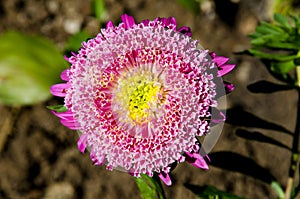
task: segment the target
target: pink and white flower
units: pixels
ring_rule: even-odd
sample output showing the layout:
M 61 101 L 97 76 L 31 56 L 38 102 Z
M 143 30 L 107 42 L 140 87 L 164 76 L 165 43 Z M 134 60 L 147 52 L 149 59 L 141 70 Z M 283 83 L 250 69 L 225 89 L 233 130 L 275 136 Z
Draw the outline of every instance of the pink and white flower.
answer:
M 61 113 L 53 111 L 56 116 L 60 118 L 62 124 L 74 130 L 79 130 L 81 134 L 77 144 L 79 149 L 82 153 L 88 148 L 90 152 L 90 156 L 95 165 L 106 165 L 107 169 L 123 168 L 132 175 L 138 177 L 142 174 L 152 176 L 155 172 L 167 185 L 171 185 L 170 173 L 171 165 L 186 161 L 195 166 L 204 169 L 209 169 L 206 160 L 199 153 L 200 146 L 197 137 L 208 134 L 210 129 L 210 122 L 213 118 L 211 110 L 217 106 L 216 96 L 218 88 L 222 82 L 221 77 L 233 69 L 235 65 L 227 64 L 228 58 L 220 57 L 199 48 L 198 41 L 191 39 L 191 30 L 187 27 L 177 28 L 176 18 L 157 18 L 151 21 L 145 20 L 140 23 L 136 23 L 133 17 L 125 14 L 121 16 L 122 22 L 115 27 L 112 22 L 108 22 L 105 28 L 95 38 L 82 43 L 82 47 L 79 52 L 66 59 L 70 62 L 71 67 L 61 73 L 61 79 L 67 82 L 51 86 L 51 93 L 56 96 L 63 97 L 68 111 Z M 234 89 L 231 84 L 226 84 L 227 91 Z

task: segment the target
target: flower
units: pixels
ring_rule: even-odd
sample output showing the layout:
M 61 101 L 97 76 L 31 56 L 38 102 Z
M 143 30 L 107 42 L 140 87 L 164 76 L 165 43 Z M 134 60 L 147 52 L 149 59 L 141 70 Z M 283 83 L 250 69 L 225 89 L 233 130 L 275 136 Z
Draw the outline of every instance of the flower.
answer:
M 204 169 L 208 169 L 207 157 L 199 154 L 200 144 L 196 137 L 208 134 L 210 129 L 210 123 L 213 119 L 212 111 L 217 105 L 217 91 L 220 86 L 224 89 L 221 77 L 233 69 L 235 65 L 227 64 L 228 58 L 220 57 L 199 48 L 198 41 L 191 39 L 191 30 L 187 27 L 177 28 L 176 21 L 174 17 L 145 20 L 137 24 L 132 16 L 124 14 L 121 18 L 122 22 L 115 27 L 112 22 L 108 22 L 105 28 L 95 38 L 82 43 L 82 47 L 79 52 L 66 59 L 70 62 L 71 67 L 62 72 L 61 77 L 66 83 L 53 85 L 50 90 L 53 95 L 63 97 L 68 110 L 64 112 L 52 112 L 61 119 L 62 124 L 73 130 L 79 130 L 81 134 L 78 143 L 79 151 L 84 152 L 88 147 L 91 159 L 95 165 L 105 165 L 108 170 L 119 168 L 126 170 L 132 175 L 138 177 L 142 174 L 152 176 L 155 172 L 167 185 L 171 185 L 171 180 L 169 174 L 172 165 L 186 161 L 195 166 Z M 232 84 L 227 85 L 228 91 L 232 90 Z M 216 118 L 217 123 L 225 119 Z

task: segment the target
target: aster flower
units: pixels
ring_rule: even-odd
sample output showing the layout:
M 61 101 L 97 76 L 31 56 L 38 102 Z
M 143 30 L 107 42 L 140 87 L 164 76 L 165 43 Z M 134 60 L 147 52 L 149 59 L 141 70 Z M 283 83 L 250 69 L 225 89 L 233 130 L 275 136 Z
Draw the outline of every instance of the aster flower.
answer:
M 199 154 L 200 144 L 196 137 L 208 134 L 210 130 L 210 123 L 219 123 L 224 121 L 223 113 L 217 112 L 217 118 L 212 115 L 213 110 L 217 107 L 217 89 L 225 90 L 221 77 L 233 69 L 234 65 L 226 64 L 228 58 L 215 56 L 215 54 L 199 48 L 198 41 L 191 39 L 191 30 L 187 27 L 177 28 L 176 18 L 157 18 L 151 21 L 146 19 L 140 23 L 136 23 L 133 17 L 125 14 L 121 16 L 122 22 L 115 27 L 112 22 L 108 22 L 105 28 L 95 38 L 82 43 L 82 47 L 79 52 L 66 59 L 70 62 L 71 67 L 62 72 L 61 77 L 66 83 L 53 85 L 50 90 L 54 96 L 64 97 L 66 112 L 52 112 L 60 119 L 62 124 L 71 129 L 80 131 L 80 137 L 78 141 L 78 148 L 82 152 L 89 148 L 91 159 L 95 165 L 105 165 L 108 170 L 121 168 L 137 178 L 142 174 L 152 176 L 155 172 L 167 185 L 171 185 L 171 180 L 169 175 L 172 165 L 186 161 L 194 166 L 204 169 L 208 169 L 207 156 Z M 231 91 L 233 87 L 230 83 L 225 85 L 227 91 Z

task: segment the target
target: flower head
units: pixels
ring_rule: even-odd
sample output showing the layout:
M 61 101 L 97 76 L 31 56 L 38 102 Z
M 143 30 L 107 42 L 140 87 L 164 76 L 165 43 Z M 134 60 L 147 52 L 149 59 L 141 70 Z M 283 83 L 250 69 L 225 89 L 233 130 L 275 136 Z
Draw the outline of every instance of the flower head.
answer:
M 152 176 L 155 171 L 166 184 L 171 185 L 169 174 L 172 165 L 185 161 L 203 169 L 208 168 L 205 158 L 199 154 L 200 145 L 196 137 L 208 134 L 212 117 L 212 109 L 217 106 L 217 90 L 222 82 L 220 77 L 233 69 L 234 65 L 226 64 L 228 58 L 220 57 L 199 48 L 198 41 L 191 39 L 191 30 L 187 27 L 177 28 L 175 18 L 157 18 L 153 21 L 145 20 L 140 23 L 135 23 L 134 18 L 125 14 L 121 16 L 122 21 L 118 26 L 114 26 L 111 21 L 95 38 L 82 43 L 82 47 L 78 53 L 66 59 L 71 63 L 71 67 L 63 72 L 61 78 L 67 82 L 50 87 L 53 95 L 65 98 L 65 105 L 69 111 L 61 113 L 52 112 L 61 119 L 62 124 L 70 128 L 79 130 L 81 134 L 78 143 L 79 151 L 84 152 L 87 147 L 90 151 L 90 156 L 95 165 L 101 165 L 106 164 L 107 169 L 123 168 L 131 174 L 138 177 L 142 173 Z

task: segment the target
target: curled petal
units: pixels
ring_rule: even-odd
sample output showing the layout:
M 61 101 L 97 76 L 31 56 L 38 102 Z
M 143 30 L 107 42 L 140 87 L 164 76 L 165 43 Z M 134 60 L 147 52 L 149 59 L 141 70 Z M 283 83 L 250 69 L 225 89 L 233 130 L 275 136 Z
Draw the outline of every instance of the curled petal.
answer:
M 158 174 L 159 178 L 168 186 L 171 186 L 172 184 L 171 178 L 170 177 L 168 173 L 162 171 L 162 172 Z
M 179 32 L 190 37 L 192 36 L 192 33 L 190 28 L 188 27 L 184 27 L 186 26 L 179 28 L 178 31 Z
M 66 92 L 69 87 L 69 84 L 65 83 L 60 83 L 62 84 L 56 84 L 50 87 L 50 93 L 55 96 L 61 97 L 65 97 L 66 96 Z
M 81 134 L 80 138 L 78 139 L 77 144 L 78 148 L 81 153 L 85 153 L 84 152 L 87 146 L 87 136 L 88 138 L 87 134 Z
M 234 85 L 228 82 L 225 82 L 224 80 L 224 84 L 226 93 L 231 93 L 234 89 L 235 88 Z
M 199 168 L 207 170 L 209 168 L 208 165 L 203 157 L 198 153 L 193 153 L 187 152 L 185 153 L 186 157 L 186 161 L 192 165 Z
M 135 26 L 135 22 L 133 17 L 126 14 L 123 14 L 121 17 L 121 19 L 125 25 L 125 28 L 128 29 L 132 27 L 134 24 Z

